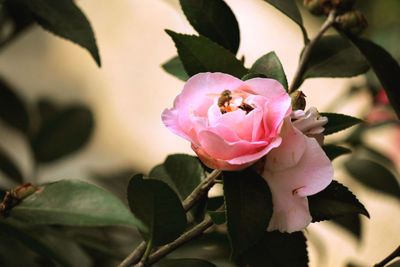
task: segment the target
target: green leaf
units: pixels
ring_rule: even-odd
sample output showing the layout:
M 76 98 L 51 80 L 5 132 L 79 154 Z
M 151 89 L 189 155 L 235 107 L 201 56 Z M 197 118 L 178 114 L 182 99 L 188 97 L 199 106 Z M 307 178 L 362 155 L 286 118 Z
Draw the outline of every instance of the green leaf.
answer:
M 333 222 L 339 226 L 343 228 L 351 234 L 357 239 L 360 240 L 361 238 L 361 222 L 360 215 L 358 214 L 351 214 L 347 215 L 335 218 L 331 221 Z
M 325 130 L 323 131 L 324 135 L 328 135 L 334 133 L 344 130 L 355 125 L 363 122 L 362 120 L 354 117 L 342 114 L 332 113 L 320 113 L 321 116 L 324 116 L 328 118 L 328 123 L 324 126 Z
M 338 157 L 342 155 L 348 154 L 352 152 L 352 150 L 345 147 L 328 144 L 322 146 L 323 149 L 326 154 L 331 161 Z
M 208 213 L 214 223 L 214 224 L 219 225 L 226 223 L 226 213 L 223 211 L 208 211 Z
M 350 214 L 362 214 L 369 218 L 369 214 L 362 203 L 356 198 L 348 188 L 336 181 L 332 181 L 330 185 L 322 191 L 314 195 L 308 197 L 309 205 L 310 212 L 314 222 L 333 219 L 342 216 Z
M 320 77 L 352 77 L 366 72 L 369 68 L 368 63 L 363 55 L 346 39 L 338 35 L 334 35 L 330 36 L 324 36 L 317 42 L 310 55 L 310 59 L 307 66 L 302 79 Z
M 33 14 L 36 21 L 45 29 L 59 36 L 67 39 L 79 45 L 88 50 L 96 62 L 99 67 L 101 62 L 94 34 L 89 21 L 87 19 L 81 10 L 75 4 L 72 0 L 60 0 L 56 1 L 50 0 L 23 0 L 22 2 Z
M 44 120 L 44 124 L 41 125 L 37 134 L 33 137 L 32 144 L 36 160 L 42 163 L 45 163 L 57 160 L 79 150 L 84 145 L 87 143 L 93 131 L 94 123 L 93 115 L 90 110 L 85 107 L 76 105 L 77 106 L 72 106 L 58 113 L 48 120 Z
M 345 168 L 351 175 L 353 177 L 365 185 L 371 188 L 398 198 L 400 198 L 400 187 L 398 182 L 395 176 L 387 169 L 383 166 L 375 162 L 365 159 L 353 158 L 345 162 Z
M 27 109 L 23 100 L 15 93 L 15 89 L 5 82 L 4 80 L 0 79 L 0 118 L 14 128 L 25 134 L 27 134 L 29 130 L 29 115 Z
M 232 247 L 232 254 L 233 258 L 237 258 L 259 240 L 264 232 L 267 228 L 270 219 L 272 215 L 272 197 L 267 182 L 254 171 L 250 169 L 233 172 L 223 172 L 225 203 L 226 201 L 227 221 L 228 231 Z
M 182 201 L 198 186 L 205 175 L 204 169 L 203 168 L 197 157 L 192 156 L 184 154 L 174 154 L 167 157 L 163 164 L 157 166 L 150 171 L 149 177 L 157 179 L 162 181 L 169 185 L 179 196 Z
M 182 63 L 178 56 L 175 56 L 163 64 L 162 67 L 166 72 L 170 74 L 183 81 L 186 81 L 189 77 L 186 72 Z
M 246 74 L 247 70 L 239 60 L 229 51 L 205 37 L 201 36 L 188 35 L 176 33 L 166 29 L 167 34 L 172 38 L 174 42 L 181 60 L 187 73 L 191 76 L 203 72 L 221 72 L 233 75 L 234 76 L 240 78 Z
M 127 207 L 116 197 L 103 189 L 91 184 L 76 180 L 62 180 L 60 181 L 44 185 L 35 193 L 26 198 L 18 205 L 11 210 L 10 217 L 33 224 L 38 224 L 84 226 L 95 226 L 118 225 L 134 227 L 138 227 L 141 229 L 145 229 L 142 223 L 132 215 Z
M 305 27 L 304 28 L 302 17 L 298 8 L 295 2 L 295 0 L 264 0 L 276 8 L 283 13 L 297 24 L 300 26 L 303 35 L 304 43 L 306 43 L 309 41 Z
M 307 267 L 309 263 L 306 240 L 302 232 L 296 232 L 291 234 L 275 231 L 273 232 L 265 232 L 261 234 L 259 242 L 251 248 L 247 250 L 240 260 L 241 265 L 239 266 L 254 267 Z
M 154 265 L 154 267 L 217 267 L 217 266 L 207 261 L 200 259 L 195 259 L 183 258 L 181 259 L 166 259 Z
M 142 175 L 139 174 L 134 176 L 129 183 L 128 188 L 128 199 L 131 210 L 147 227 L 148 231 L 141 231 L 144 238 L 154 246 L 159 246 L 173 241 L 183 233 L 187 225 L 185 212 L 178 197 L 168 185 L 160 181 L 152 179 L 143 179 Z
M 400 68 L 399 64 L 386 50 L 370 41 L 360 38 L 348 36 L 353 43 L 365 57 L 374 71 L 381 83 L 386 92 L 390 102 L 398 117 L 400 118 Z
M 0 147 L 0 171 L 7 175 L 8 179 L 9 178 L 17 184 L 22 184 L 24 180 L 23 176 L 16 164 L 13 161 L 5 151 Z
M 261 74 L 265 75 L 266 77 L 274 79 L 281 83 L 286 90 L 288 89 L 288 84 L 284 70 L 282 65 L 279 59 L 275 53 L 276 52 L 270 52 L 265 55 L 259 58 L 252 66 L 250 70 L 250 73 L 254 73 Z
M 180 0 L 181 7 L 188 20 L 193 27 L 199 34 L 209 38 L 213 41 L 229 50 L 235 55 L 239 47 L 240 39 L 240 35 L 239 26 L 234 14 L 227 4 L 222 0 Z

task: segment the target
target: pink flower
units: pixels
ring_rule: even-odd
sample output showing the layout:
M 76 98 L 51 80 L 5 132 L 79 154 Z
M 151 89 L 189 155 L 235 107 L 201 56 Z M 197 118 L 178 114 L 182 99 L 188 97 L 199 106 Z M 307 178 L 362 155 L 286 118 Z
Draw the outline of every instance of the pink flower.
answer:
M 283 232 L 291 232 L 303 229 L 312 221 L 308 208 L 307 196 L 314 194 L 322 190 L 332 181 L 333 171 L 331 163 L 316 140 L 305 134 L 320 134 L 322 127 L 326 122 L 315 116 L 316 111 L 297 115 L 295 124 L 305 131 L 304 135 L 300 130 L 293 126 L 291 119 L 291 99 L 280 83 L 272 79 L 256 78 L 244 81 L 223 73 L 201 73 L 194 76 L 187 81 L 181 94 L 176 97 L 173 108 L 164 110 L 162 117 L 164 124 L 173 132 L 191 142 L 192 148 L 205 165 L 211 168 L 225 170 L 238 170 L 246 168 L 265 156 L 265 164 L 262 175 L 270 187 L 273 198 L 273 215 L 267 230 L 279 230 Z

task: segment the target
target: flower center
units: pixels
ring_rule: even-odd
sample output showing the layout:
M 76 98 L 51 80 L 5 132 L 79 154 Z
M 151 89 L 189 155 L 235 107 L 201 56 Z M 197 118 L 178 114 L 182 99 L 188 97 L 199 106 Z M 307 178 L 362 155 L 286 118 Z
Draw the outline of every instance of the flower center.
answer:
M 242 102 L 238 105 L 237 101 L 231 101 L 233 100 L 233 96 L 231 91 L 229 90 L 224 90 L 220 95 L 218 99 L 218 106 L 222 114 L 229 112 L 236 111 L 234 110 L 240 109 L 244 110 L 247 114 L 254 109 L 252 106 L 244 102 L 244 98 L 240 96 L 241 101 Z

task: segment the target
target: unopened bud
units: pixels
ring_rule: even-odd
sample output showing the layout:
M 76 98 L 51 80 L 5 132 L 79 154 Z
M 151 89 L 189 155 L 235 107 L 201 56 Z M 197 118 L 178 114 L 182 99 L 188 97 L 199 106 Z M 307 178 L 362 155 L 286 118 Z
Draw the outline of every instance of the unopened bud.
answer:
M 327 15 L 330 11 L 332 7 L 330 1 L 331 0 L 304 0 L 303 4 L 310 12 L 311 13 L 315 15 Z
M 334 8 L 336 8 L 338 10 L 343 12 L 351 10 L 353 8 L 356 1 L 357 0 L 330 0 Z
M 295 110 L 304 110 L 306 105 L 306 101 L 305 99 L 306 95 L 301 91 L 296 91 L 290 94 L 291 98 L 292 109 Z
M 342 15 L 337 17 L 336 21 L 340 27 L 342 29 L 347 32 L 357 35 L 361 33 L 368 25 L 368 23 L 364 15 L 360 11 L 356 10 L 352 10 Z

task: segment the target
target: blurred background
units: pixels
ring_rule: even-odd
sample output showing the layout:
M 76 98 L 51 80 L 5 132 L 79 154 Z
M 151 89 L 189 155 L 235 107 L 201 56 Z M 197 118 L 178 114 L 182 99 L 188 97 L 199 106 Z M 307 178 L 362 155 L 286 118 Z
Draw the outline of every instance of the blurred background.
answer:
M 166 73 L 160 66 L 176 54 L 175 46 L 163 29 L 171 29 L 177 32 L 194 33 L 175 0 L 132 0 L 126 1 L 86 0 L 76 2 L 90 21 L 95 33 L 102 61 L 102 67 L 98 68 L 89 54 L 78 46 L 53 35 L 36 25 L 29 28 L 12 41 L 0 46 L 0 76 L 15 88 L 15 93 L 31 106 L 43 98 L 60 107 L 79 104 L 88 107 L 94 115 L 94 131 L 88 143 L 80 151 L 58 160 L 33 166 L 29 149 L 19 132 L 0 121 L 0 134 L 1 146 L 16 162 L 29 182 L 45 182 L 63 179 L 89 179 L 98 174 L 111 181 L 113 174 L 128 170 L 147 173 L 155 165 L 163 161 L 171 153 L 192 153 L 189 143 L 174 135 L 163 126 L 160 116 L 164 109 L 172 106 L 174 97 L 182 90 L 183 82 Z M 308 230 L 311 266 L 342 267 L 351 262 L 356 266 L 370 266 L 389 254 L 400 242 L 400 206 L 397 198 L 362 186 L 340 168 L 347 157 L 342 157 L 335 162 L 336 169 L 335 178 L 349 187 L 371 213 L 371 220 L 362 218 L 362 227 L 358 239 L 354 234 L 332 223 L 319 223 L 311 225 Z M 289 80 L 294 76 L 302 46 L 302 36 L 299 27 L 271 6 L 260 0 L 243 1 L 237 0 L 225 0 L 236 15 L 241 31 L 241 43 L 238 55 L 245 55 L 246 66 L 250 66 L 256 59 L 270 51 L 275 51 L 281 60 Z M 321 111 L 339 112 L 363 118 L 372 122 L 394 118 L 384 101 L 379 102 L 379 87 L 371 75 L 346 79 L 308 79 L 301 88 L 307 97 L 307 106 L 315 106 Z M 400 0 L 363 0 L 359 8 L 365 12 L 370 26 L 364 34 L 386 48 L 399 60 L 400 56 Z M 375 149 L 388 157 L 394 164 L 393 172 L 398 173 L 400 164 L 400 137 L 399 128 L 388 125 L 369 131 L 362 137 Z M 317 30 L 321 21 L 303 10 L 305 25 L 312 37 Z M 13 182 L 0 177 L 0 184 L 5 188 L 13 186 Z M 333 142 L 349 134 L 349 130 L 327 139 Z

